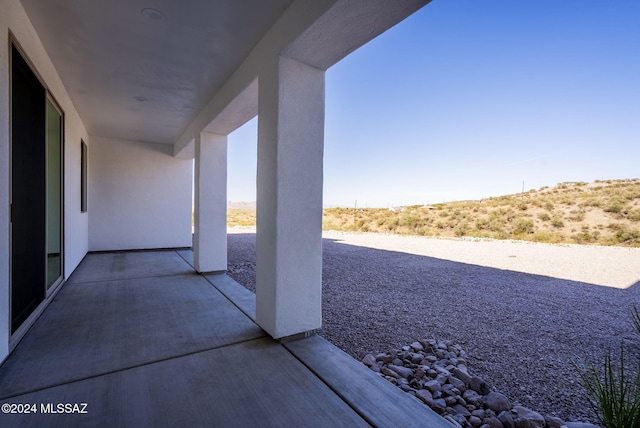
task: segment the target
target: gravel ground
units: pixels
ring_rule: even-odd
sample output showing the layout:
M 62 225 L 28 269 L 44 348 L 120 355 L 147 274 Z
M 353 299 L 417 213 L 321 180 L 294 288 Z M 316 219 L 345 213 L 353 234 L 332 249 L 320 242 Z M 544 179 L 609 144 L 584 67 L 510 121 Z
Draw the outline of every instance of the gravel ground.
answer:
M 436 239 L 390 235 L 329 232 L 323 236 L 323 336 L 359 361 L 368 353 L 397 348 L 423 338 L 451 340 L 461 345 L 469 355 L 469 370 L 494 385 L 496 389 L 524 406 L 568 420 L 594 421 L 572 362 L 599 362 L 608 349 L 619 349 L 620 339 L 626 339 L 640 356 L 640 341 L 636 337 L 629 315 L 634 304 L 640 305 L 640 249 L 613 247 L 538 244 L 514 241 Z M 255 291 L 255 234 L 250 230 L 236 230 L 229 234 L 229 275 L 248 288 Z

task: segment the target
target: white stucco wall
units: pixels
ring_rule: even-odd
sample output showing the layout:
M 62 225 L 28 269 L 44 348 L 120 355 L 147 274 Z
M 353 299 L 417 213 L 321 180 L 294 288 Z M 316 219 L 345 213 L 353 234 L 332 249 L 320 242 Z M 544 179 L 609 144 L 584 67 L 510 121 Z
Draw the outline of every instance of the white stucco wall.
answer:
M 9 62 L 10 52 L 8 36 L 11 32 L 44 84 L 63 110 L 65 119 L 64 142 L 65 174 L 64 178 L 65 230 L 64 254 L 65 260 L 65 277 L 69 276 L 77 266 L 88 250 L 88 215 L 80 212 L 80 139 L 90 144 L 86 130 L 38 36 L 32 26 L 19 0 L 1 0 L 0 5 L 0 361 L 6 356 L 8 350 L 10 317 L 9 282 L 9 190 L 10 175 L 9 168 L 9 103 Z
M 89 153 L 89 220 L 90 224 L 89 247 L 91 251 L 185 247 L 191 247 L 192 175 L 192 160 L 173 157 L 173 147 L 168 145 L 93 137 Z
M 81 139 L 85 142 L 90 150 L 90 140 L 86 135 L 84 127 L 80 121 L 68 120 L 65 113 L 65 129 L 64 178 L 65 185 L 64 204 L 65 225 L 64 230 L 65 265 L 65 278 L 68 278 L 85 256 L 89 249 L 89 218 L 88 213 L 81 213 Z

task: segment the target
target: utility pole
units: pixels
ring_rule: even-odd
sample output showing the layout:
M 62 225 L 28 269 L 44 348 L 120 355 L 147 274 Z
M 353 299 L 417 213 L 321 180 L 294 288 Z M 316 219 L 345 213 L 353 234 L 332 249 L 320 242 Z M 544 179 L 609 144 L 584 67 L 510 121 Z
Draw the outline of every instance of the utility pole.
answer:
M 356 221 L 357 205 L 357 200 L 355 200 L 354 209 L 353 223 L 355 226 Z

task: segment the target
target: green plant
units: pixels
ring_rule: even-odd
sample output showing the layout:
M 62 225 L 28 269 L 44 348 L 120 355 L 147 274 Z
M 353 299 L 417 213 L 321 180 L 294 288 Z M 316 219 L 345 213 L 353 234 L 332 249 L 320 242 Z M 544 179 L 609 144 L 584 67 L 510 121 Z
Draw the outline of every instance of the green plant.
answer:
M 621 213 L 624 209 L 625 208 L 624 203 L 619 199 L 615 199 L 611 201 L 611 203 L 603 210 L 606 212 L 617 213 L 615 214 Z
M 631 230 L 624 228 L 619 228 L 615 233 L 611 239 L 614 245 L 617 244 L 625 244 L 631 246 L 640 246 L 640 230 L 635 229 Z
M 514 223 L 515 223 L 515 227 L 513 233 L 517 235 L 534 233 L 534 225 L 532 220 L 523 218 L 517 218 Z
M 552 225 L 557 228 L 561 228 L 564 227 L 564 222 L 561 214 L 556 213 L 556 214 L 553 215 L 552 221 Z
M 546 213 L 540 213 L 538 216 L 539 219 L 543 221 L 549 221 L 551 218 L 548 213 L 544 212 Z
M 627 215 L 627 218 L 631 221 L 636 222 L 640 221 L 640 211 L 636 210 L 630 210 Z
M 457 237 L 465 236 L 467 233 L 469 229 L 468 221 L 465 219 L 460 222 L 456 227 L 454 232 Z
M 637 308 L 638 307 L 634 306 L 632 311 L 631 314 L 632 321 L 637 332 L 640 334 L 640 313 Z
M 571 237 L 576 243 L 580 244 L 584 244 L 594 242 L 595 238 L 592 234 L 587 231 L 583 231 L 580 233 L 578 233 L 571 236 Z
M 636 360 L 634 366 L 635 372 L 629 372 L 630 363 L 625 352 L 625 344 L 623 339 L 620 345 L 619 361 L 614 364 L 614 356 L 610 350 L 605 356 L 601 372 L 595 365 L 589 365 L 585 371 L 578 370 L 582 383 L 586 390 L 588 403 L 600 419 L 601 423 L 608 428 L 640 428 L 640 356 L 636 356 Z M 640 313 L 635 305 L 631 313 L 632 321 L 637 332 L 640 333 Z

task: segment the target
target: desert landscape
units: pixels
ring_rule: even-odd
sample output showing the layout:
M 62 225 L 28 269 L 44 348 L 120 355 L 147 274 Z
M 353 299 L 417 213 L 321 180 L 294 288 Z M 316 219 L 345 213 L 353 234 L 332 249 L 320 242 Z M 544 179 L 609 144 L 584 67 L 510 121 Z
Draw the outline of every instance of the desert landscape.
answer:
M 360 210 L 337 208 L 325 210 L 323 241 L 323 328 L 320 334 L 358 360 L 381 353 L 398 351 L 417 341 L 446 341 L 465 350 L 468 369 L 515 403 L 564 421 L 597 421 L 587 401 L 579 372 L 589 365 L 600 366 L 609 352 L 618 350 L 623 339 L 635 355 L 640 355 L 640 343 L 629 315 L 640 302 L 640 244 L 639 220 L 640 180 L 613 180 L 593 183 L 566 183 L 550 188 L 505 197 L 430 206 L 415 206 L 392 210 Z M 230 209 L 228 274 L 249 289 L 255 291 L 255 212 L 248 207 Z
M 517 194 L 494 197 L 476 201 L 465 201 L 391 208 L 325 208 L 323 218 L 323 230 L 390 233 L 395 234 L 442 237 L 469 237 L 524 240 L 536 242 L 608 245 L 636 247 L 640 246 L 640 179 L 602 180 L 589 183 L 583 182 L 570 182 Z M 229 206 L 228 221 L 229 226 L 255 226 L 255 203 L 236 203 Z

